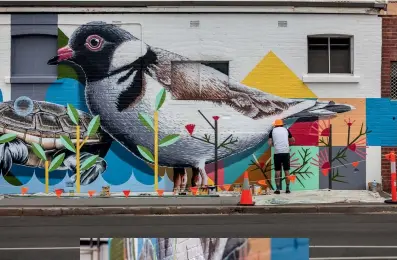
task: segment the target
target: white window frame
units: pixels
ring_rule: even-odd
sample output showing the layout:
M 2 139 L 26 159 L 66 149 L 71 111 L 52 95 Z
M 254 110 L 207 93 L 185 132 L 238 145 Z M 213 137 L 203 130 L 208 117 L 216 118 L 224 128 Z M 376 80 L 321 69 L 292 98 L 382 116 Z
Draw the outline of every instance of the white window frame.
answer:
M 354 75 L 354 37 L 353 35 L 343 34 L 315 34 L 313 35 L 308 35 L 307 38 L 307 70 L 307 74 L 311 75 L 322 74 L 327 74 L 332 75 L 337 74 L 350 75 Z M 331 73 L 331 57 L 330 42 L 331 38 L 349 38 L 350 40 L 350 72 L 344 73 Z M 328 40 L 328 44 L 327 42 L 328 48 L 328 73 L 313 73 L 309 72 L 309 38 L 327 38 Z

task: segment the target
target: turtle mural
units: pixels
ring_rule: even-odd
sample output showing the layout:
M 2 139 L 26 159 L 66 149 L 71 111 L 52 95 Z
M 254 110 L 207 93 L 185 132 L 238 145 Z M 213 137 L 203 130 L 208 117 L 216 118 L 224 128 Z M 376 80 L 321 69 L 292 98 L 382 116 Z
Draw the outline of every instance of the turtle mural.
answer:
M 60 136 L 67 136 L 76 144 L 76 128 L 72 121 L 69 117 L 65 106 L 43 101 L 34 101 L 29 99 L 27 100 L 0 102 L 0 134 L 6 134 L 11 133 L 17 136 L 13 141 L 6 143 L 0 145 L 0 170 L 3 175 L 12 174 L 10 171 L 13 164 L 17 164 L 30 167 L 37 167 L 44 168 L 44 161 L 37 157 L 34 153 L 31 145 L 34 143 L 41 145 L 46 154 L 47 158 L 55 158 L 58 154 L 65 153 L 65 158 L 58 170 L 69 170 L 72 172 L 71 179 L 75 183 L 76 174 L 76 154 L 66 149 L 60 140 Z M 111 137 L 99 128 L 97 133 L 89 137 L 85 145 L 81 148 L 80 161 L 83 161 L 93 155 L 99 155 L 95 164 L 89 168 L 81 172 L 81 184 L 86 185 L 91 183 L 101 174 L 106 170 L 107 164 L 103 158 L 109 149 L 112 141 Z M 87 128 L 92 118 L 90 114 L 78 110 L 80 120 L 81 138 L 86 136 Z

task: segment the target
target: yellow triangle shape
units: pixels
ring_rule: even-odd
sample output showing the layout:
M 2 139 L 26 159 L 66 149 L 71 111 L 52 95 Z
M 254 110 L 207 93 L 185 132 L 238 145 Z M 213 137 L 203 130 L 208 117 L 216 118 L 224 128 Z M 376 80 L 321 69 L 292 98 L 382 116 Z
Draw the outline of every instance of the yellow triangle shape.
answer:
M 291 98 L 316 98 L 316 95 L 301 81 L 271 50 L 256 66 L 246 77 L 242 82 L 245 85 L 256 88 L 262 91 L 282 97 Z

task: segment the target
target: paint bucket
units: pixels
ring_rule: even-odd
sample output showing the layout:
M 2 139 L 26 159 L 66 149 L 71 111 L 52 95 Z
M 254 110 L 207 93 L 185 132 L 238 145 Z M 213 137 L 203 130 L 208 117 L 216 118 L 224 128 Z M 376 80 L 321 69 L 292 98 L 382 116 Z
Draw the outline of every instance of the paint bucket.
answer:
M 262 191 L 262 187 L 259 185 L 254 184 L 250 186 L 253 188 L 251 189 L 252 193 L 252 194 L 256 196 L 257 195 L 261 195 Z
M 208 186 L 208 195 L 216 195 L 216 186 Z
M 233 188 L 233 191 L 239 193 L 241 193 L 242 189 L 242 188 L 240 184 L 235 184 Z

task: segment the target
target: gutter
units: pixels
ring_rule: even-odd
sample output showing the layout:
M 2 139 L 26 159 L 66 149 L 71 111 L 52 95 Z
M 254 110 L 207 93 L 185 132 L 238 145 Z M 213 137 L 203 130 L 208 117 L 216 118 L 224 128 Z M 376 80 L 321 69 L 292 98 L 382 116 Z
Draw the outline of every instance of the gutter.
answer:
M 70 1 L 60 0 L 56 1 L 50 0 L 34 1 L 22 1 L 10 0 L 6 1 L 0 1 L 0 7 L 90 7 L 94 8 L 103 7 L 179 7 L 209 7 L 218 6 L 222 7 L 231 6 L 265 6 L 282 6 L 305 7 L 358 8 L 386 9 L 387 5 L 387 0 L 361 0 L 357 1 L 351 0 L 340 1 L 322 0 L 307 0 L 303 1 L 295 0 L 226 0 L 196 0 L 190 1 L 182 0 L 178 1 L 166 0 L 162 1 L 158 0 L 134 1 L 133 0 L 95 1 L 90 0 L 86 1 L 68 0 Z

